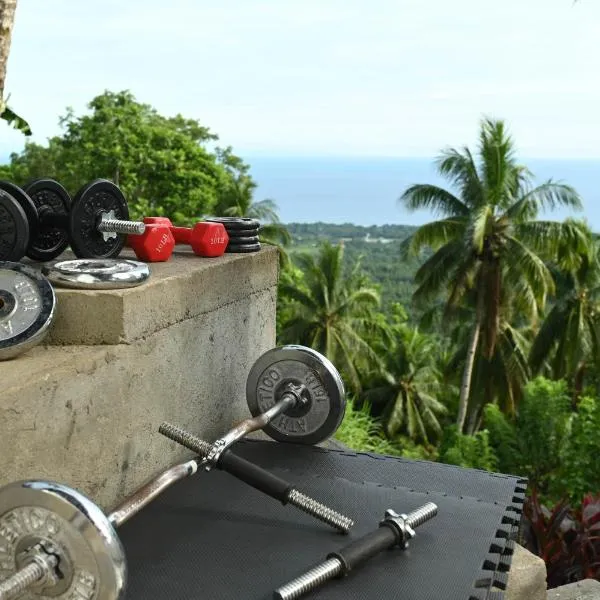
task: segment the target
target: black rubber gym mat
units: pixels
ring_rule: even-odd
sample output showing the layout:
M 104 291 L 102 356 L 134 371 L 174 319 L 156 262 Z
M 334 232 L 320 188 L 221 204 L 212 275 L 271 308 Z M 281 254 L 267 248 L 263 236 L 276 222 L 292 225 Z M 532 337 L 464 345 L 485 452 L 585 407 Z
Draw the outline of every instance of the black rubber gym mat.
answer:
M 271 600 L 274 590 L 323 560 L 329 552 L 376 528 L 387 507 L 405 513 L 431 500 L 439 506 L 439 515 L 419 528 L 409 549 L 384 552 L 344 579 L 333 581 L 306 596 L 307 600 L 385 600 L 392 597 L 407 600 L 501 599 L 503 593 L 490 590 L 505 587 L 522 501 L 524 480 L 435 464 L 264 442 L 243 442 L 236 445 L 236 452 L 297 484 L 298 489 L 354 518 L 357 524 L 346 537 L 292 507 L 286 507 L 222 472 L 200 473 L 174 486 L 119 530 L 130 562 L 128 600 Z

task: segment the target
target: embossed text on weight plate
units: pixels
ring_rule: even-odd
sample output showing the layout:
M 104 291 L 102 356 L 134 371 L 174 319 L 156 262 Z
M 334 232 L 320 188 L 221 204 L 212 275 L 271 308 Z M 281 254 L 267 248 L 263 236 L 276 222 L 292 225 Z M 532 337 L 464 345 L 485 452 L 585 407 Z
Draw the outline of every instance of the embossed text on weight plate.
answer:
M 55 540 L 57 536 L 61 534 L 61 525 L 55 514 L 48 510 L 37 507 L 22 507 L 16 508 L 0 517 L 0 579 L 5 579 L 14 574 L 16 566 L 15 558 L 16 548 L 21 538 L 31 535 L 44 539 Z M 96 591 L 96 578 L 90 573 L 74 565 L 76 569 L 72 587 L 69 591 L 68 600 L 94 600 Z

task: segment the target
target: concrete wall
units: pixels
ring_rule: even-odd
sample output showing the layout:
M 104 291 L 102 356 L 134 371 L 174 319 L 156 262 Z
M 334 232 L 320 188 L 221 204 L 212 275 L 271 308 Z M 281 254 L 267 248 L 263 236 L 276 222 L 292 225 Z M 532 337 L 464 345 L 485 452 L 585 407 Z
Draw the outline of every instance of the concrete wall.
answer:
M 275 345 L 276 288 L 278 273 L 277 251 L 269 247 L 256 254 L 230 255 L 215 259 L 200 259 L 187 252 L 178 252 L 170 262 L 152 265 L 152 277 L 144 286 L 128 290 L 96 292 L 57 289 L 57 315 L 46 344 L 9 362 L 0 362 L 0 485 L 20 478 L 49 478 L 78 488 L 107 510 L 154 474 L 190 452 L 166 441 L 157 431 L 162 420 L 170 420 L 213 440 L 235 421 L 248 415 L 245 397 L 245 379 L 252 364 L 263 352 Z

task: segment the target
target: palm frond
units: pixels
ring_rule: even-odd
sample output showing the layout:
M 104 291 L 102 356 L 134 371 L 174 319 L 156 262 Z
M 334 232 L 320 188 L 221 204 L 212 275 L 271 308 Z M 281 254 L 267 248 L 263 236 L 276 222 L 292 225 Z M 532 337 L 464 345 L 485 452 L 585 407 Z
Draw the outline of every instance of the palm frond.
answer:
M 417 184 L 409 187 L 402 195 L 399 200 L 409 210 L 427 209 L 436 214 L 448 216 L 467 216 L 469 213 L 469 208 L 458 198 L 450 192 L 438 186 L 427 184 Z
M 415 256 L 419 254 L 423 247 L 430 247 L 435 250 L 449 242 L 463 237 L 466 229 L 466 219 L 461 217 L 449 217 L 449 218 L 428 223 L 419 227 L 415 233 L 404 241 L 401 246 L 403 256 L 411 255 Z

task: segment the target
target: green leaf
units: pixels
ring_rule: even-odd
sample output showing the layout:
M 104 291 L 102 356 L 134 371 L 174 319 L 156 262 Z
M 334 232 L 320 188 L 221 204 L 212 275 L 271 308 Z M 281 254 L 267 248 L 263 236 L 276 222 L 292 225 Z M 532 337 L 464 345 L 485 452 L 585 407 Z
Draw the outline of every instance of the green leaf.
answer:
M 16 113 L 10 108 L 6 105 L 0 104 L 0 118 L 5 121 L 11 126 L 16 129 L 20 131 L 26 136 L 32 136 L 32 131 L 27 121 Z

